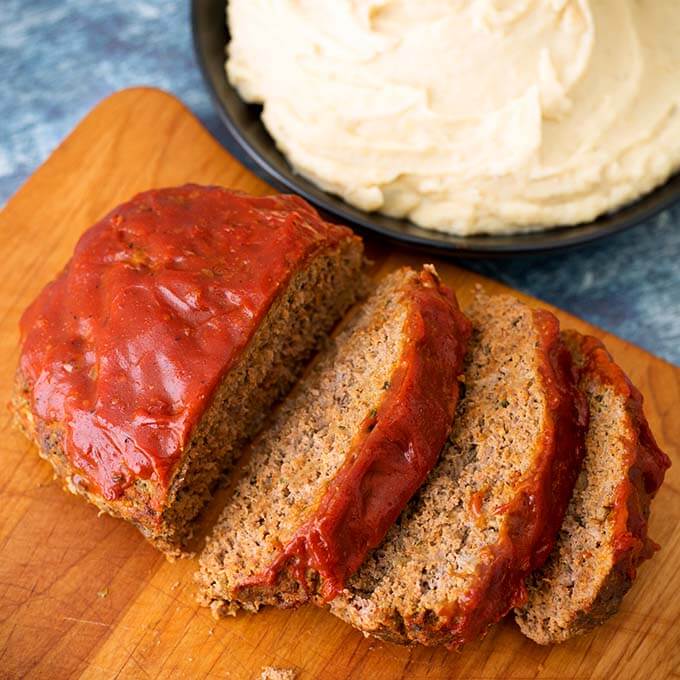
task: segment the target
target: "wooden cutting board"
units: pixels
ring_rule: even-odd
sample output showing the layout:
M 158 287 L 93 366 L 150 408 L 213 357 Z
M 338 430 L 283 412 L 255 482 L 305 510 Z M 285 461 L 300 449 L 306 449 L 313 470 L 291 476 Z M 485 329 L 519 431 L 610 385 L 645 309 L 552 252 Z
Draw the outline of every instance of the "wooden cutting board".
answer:
M 442 649 L 406 648 L 367 639 L 323 610 L 310 607 L 295 611 L 268 611 L 217 622 L 194 602 L 194 559 L 168 564 L 130 525 L 103 515 L 76 497 L 63 493 L 50 468 L 12 427 L 9 412 L 2 410 L 0 485 L 0 678 L 257 678 L 264 666 L 295 668 L 301 678 L 552 678 L 647 678 L 680 677 L 680 370 L 622 341 L 557 310 L 562 323 L 601 337 L 643 392 L 652 428 L 675 462 L 655 504 L 650 533 L 664 548 L 652 562 L 645 564 L 620 613 L 594 633 L 556 647 L 541 647 L 524 638 L 510 620 L 499 625 L 487 638 L 455 654 Z M 10 201 L 0 216 L 3 271 L 0 300 L 0 401 L 8 402 L 17 355 L 17 322 L 23 309 L 66 262 L 79 235 L 112 207 L 142 190 L 187 182 L 215 183 L 259 194 L 272 190 L 229 156 L 180 102 L 159 90 L 135 89 L 121 92 L 100 103 Z M 482 282 L 493 292 L 504 288 L 442 260 L 435 264 L 465 304 L 475 283 Z M 371 241 L 369 245 L 378 275 L 404 263 L 421 264 L 424 258 Z

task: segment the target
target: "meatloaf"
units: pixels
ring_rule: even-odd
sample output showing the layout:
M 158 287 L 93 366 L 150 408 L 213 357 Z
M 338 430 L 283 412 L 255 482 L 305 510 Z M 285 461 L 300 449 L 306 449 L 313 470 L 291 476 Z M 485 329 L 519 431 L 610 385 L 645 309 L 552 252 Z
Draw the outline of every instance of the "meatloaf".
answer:
M 670 460 L 657 446 L 643 413 L 642 396 L 612 359 L 599 340 L 570 331 L 563 335 L 580 373 L 579 386 L 587 399 L 590 412 L 590 421 L 586 437 L 586 456 L 556 545 L 545 566 L 530 578 L 528 602 L 516 612 L 516 619 L 522 631 L 531 639 L 541 644 L 560 642 L 600 624 L 616 612 L 623 596 L 631 586 L 639 564 L 653 554 L 657 547 L 647 535 L 647 523 L 651 500 L 661 485 Z
M 47 285 L 21 318 L 21 352 L 14 403 L 21 424 L 70 491 L 80 494 L 105 511 L 132 521 L 151 542 L 171 556 L 179 554 L 191 531 L 192 521 L 209 497 L 213 484 L 259 427 L 269 406 L 287 392 L 309 357 L 362 292 L 362 241 L 346 228 L 327 223 L 305 201 L 293 196 L 252 197 L 217 187 L 185 186 L 144 192 L 112 211 L 82 236 L 69 263 L 53 282 Z
M 436 467 L 377 549 L 373 550 L 339 596 L 330 603 L 331 612 L 368 634 L 399 643 L 446 644 L 453 649 L 484 634 L 489 627 L 526 598 L 524 578 L 547 558 L 562 520 L 582 458 L 585 403 L 575 387 L 569 354 L 560 339 L 558 321 L 546 310 L 533 310 L 508 295 L 490 298 L 481 293 L 466 314 L 474 324 L 465 366 L 465 389 L 456 412 L 453 429 Z
M 239 608 L 255 611 L 264 605 L 291 607 L 310 600 L 329 601 L 344 587 L 347 578 L 358 568 L 368 551 L 377 545 L 434 464 L 451 428 L 459 390 L 459 378 L 470 328 L 451 293 L 440 282 L 430 266 L 418 274 L 405 268 L 388 276 L 370 298 L 351 313 L 329 347 L 317 358 L 252 447 L 251 456 L 202 554 L 200 575 L 201 599 L 217 616 L 235 613 Z

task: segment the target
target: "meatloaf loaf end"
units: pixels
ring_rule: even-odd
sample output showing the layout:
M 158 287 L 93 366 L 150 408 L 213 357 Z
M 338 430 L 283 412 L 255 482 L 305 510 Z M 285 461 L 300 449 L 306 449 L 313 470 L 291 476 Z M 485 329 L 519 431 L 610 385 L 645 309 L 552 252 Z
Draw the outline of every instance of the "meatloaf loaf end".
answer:
M 171 556 L 180 554 L 192 530 L 192 522 L 210 496 L 214 483 L 260 426 L 268 407 L 288 391 L 308 359 L 364 288 L 362 242 L 349 229 L 327 223 L 305 201 L 293 196 L 252 197 L 218 187 L 186 186 L 145 192 L 117 208 L 83 234 L 68 265 L 28 308 L 21 320 L 22 342 L 14 405 L 20 424 L 71 492 L 80 494 L 106 512 L 132 521 L 152 543 Z
M 367 552 L 381 541 L 386 532 L 434 464 L 450 430 L 459 391 L 459 378 L 470 328 L 451 293 L 439 281 L 433 268 L 427 267 L 419 274 L 405 268 L 387 276 L 367 302 L 352 311 L 327 349 L 316 360 L 251 448 L 251 457 L 200 558 L 201 603 L 210 605 L 216 616 L 233 614 L 240 609 L 256 611 L 265 604 L 289 608 L 311 600 L 322 601 L 332 599 L 362 562 Z
M 488 297 L 481 293 L 466 314 L 474 325 L 465 367 L 465 389 L 456 413 L 452 431 L 439 462 L 380 545 L 368 557 L 340 595 L 330 603 L 331 612 L 368 634 L 399 643 L 445 644 L 453 649 L 486 633 L 489 627 L 526 598 L 524 582 L 529 572 L 547 559 L 564 515 L 582 457 L 585 403 L 575 388 L 570 356 L 560 339 L 558 320 L 546 310 L 533 310 L 510 296 Z
M 586 456 L 556 545 L 545 566 L 529 579 L 529 602 L 516 612 L 516 619 L 523 633 L 540 644 L 557 643 L 593 628 L 614 614 L 633 581 L 640 563 L 651 556 L 657 547 L 646 534 L 651 500 L 661 485 L 670 460 L 657 446 L 643 413 L 642 396 L 612 359 L 600 340 L 569 331 L 562 334 L 580 373 L 579 386 L 589 402 L 590 422 L 586 437 Z

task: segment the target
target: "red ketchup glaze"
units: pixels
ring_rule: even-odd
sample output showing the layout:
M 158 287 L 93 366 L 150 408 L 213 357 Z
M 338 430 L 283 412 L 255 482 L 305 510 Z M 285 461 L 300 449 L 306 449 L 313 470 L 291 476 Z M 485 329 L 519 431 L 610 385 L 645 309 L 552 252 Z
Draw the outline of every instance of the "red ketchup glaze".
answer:
M 280 290 L 305 260 L 320 250 L 354 237 L 349 229 L 324 222 L 309 204 L 294 196 L 253 197 L 219 188 L 190 185 L 144 192 L 114 210 L 82 235 L 69 262 L 53 283 L 49 283 L 21 318 L 22 345 L 19 370 L 29 387 L 33 409 L 41 426 L 64 426 L 63 449 L 87 489 L 115 501 L 136 478 L 155 480 L 159 493 L 152 501 L 160 506 L 179 458 L 221 378 L 237 360 Z
M 484 635 L 489 627 L 526 600 L 525 578 L 545 562 L 557 538 L 581 465 L 585 451 L 584 437 L 587 424 L 587 403 L 577 387 L 570 354 L 561 340 L 558 320 L 547 310 L 532 310 L 540 342 L 539 370 L 547 395 L 548 417 L 543 439 L 542 454 L 521 484 L 513 501 L 495 510 L 506 516 L 497 543 L 489 549 L 489 558 L 478 568 L 476 585 L 465 599 L 449 604 L 439 612 L 441 639 L 449 648 L 457 648 Z M 416 617 L 407 622 L 413 639 L 418 640 L 424 621 Z M 431 643 L 431 634 L 426 634 L 422 641 Z
M 319 504 L 282 550 L 266 571 L 239 585 L 244 588 L 259 585 L 272 586 L 284 569 L 289 569 L 306 590 L 309 569 L 318 572 L 321 581 L 320 598 L 329 602 L 343 589 L 347 578 L 356 571 L 369 551 L 378 544 L 434 465 L 450 431 L 459 393 L 459 378 L 472 325 L 460 311 L 453 294 L 426 270 L 409 292 L 411 300 L 407 324 L 407 348 L 375 415 L 365 420 L 343 465 L 327 488 Z
M 578 348 L 583 365 L 581 371 L 583 377 L 593 376 L 597 380 L 609 385 L 615 393 L 625 400 L 625 407 L 632 424 L 631 437 L 624 440 L 626 452 L 625 461 L 629 475 L 618 484 L 613 511 L 614 515 L 614 568 L 624 579 L 634 580 L 638 566 L 658 549 L 658 545 L 647 536 L 647 516 L 650 502 L 662 484 L 666 470 L 672 465 L 669 457 L 659 449 L 644 415 L 642 395 L 632 384 L 620 367 L 615 363 L 602 342 L 595 338 L 570 331 L 571 340 Z

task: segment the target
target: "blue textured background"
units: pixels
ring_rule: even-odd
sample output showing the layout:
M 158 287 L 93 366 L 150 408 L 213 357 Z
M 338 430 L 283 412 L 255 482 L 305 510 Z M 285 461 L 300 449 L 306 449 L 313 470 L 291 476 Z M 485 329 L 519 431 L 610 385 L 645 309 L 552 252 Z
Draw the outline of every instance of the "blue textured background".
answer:
M 195 63 L 191 41 L 188 2 L 155 0 L 1 0 L 0 5 L 0 70 L 3 88 L 0 97 L 0 200 L 2 204 L 97 102 L 114 91 L 134 85 L 149 85 L 162 88 L 179 96 L 217 137 L 224 137 Z M 570 311 L 680 365 L 680 205 L 652 221 L 606 241 L 556 256 L 464 264 Z

